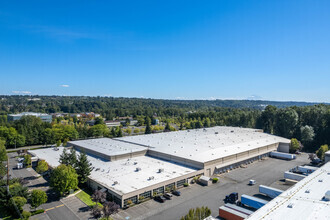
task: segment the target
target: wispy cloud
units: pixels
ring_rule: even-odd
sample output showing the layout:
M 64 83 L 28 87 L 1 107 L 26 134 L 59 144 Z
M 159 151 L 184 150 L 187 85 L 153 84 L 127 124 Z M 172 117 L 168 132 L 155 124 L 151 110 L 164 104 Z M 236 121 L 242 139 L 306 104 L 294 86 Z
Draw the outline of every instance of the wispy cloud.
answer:
M 62 28 L 50 26 L 40 25 L 27 25 L 23 27 L 25 28 L 32 33 L 42 34 L 46 35 L 46 36 L 54 38 L 58 40 L 69 40 L 88 39 L 96 39 L 100 37 L 95 34 L 92 34 L 81 31 L 74 30 L 66 28 Z
M 17 94 L 31 94 L 31 92 L 29 91 L 12 91 L 12 93 Z
M 68 88 L 70 86 L 65 84 L 64 85 L 60 85 L 60 87 Z

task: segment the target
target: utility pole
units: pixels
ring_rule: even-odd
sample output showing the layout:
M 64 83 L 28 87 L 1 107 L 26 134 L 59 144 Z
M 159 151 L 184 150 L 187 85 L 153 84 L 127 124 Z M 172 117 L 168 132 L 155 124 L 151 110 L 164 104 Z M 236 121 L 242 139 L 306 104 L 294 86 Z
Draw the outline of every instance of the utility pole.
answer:
M 9 191 L 9 157 L 7 154 L 7 187 Z

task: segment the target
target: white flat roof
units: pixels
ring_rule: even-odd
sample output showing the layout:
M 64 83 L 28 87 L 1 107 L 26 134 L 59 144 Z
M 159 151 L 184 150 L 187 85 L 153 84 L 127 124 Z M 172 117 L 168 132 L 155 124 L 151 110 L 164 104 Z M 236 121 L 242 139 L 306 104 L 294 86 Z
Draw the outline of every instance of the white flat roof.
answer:
M 291 188 L 284 192 L 279 196 L 274 199 L 247 218 L 250 219 L 312 219 L 330 219 L 330 201 L 322 200 L 328 190 L 330 190 L 330 162 L 329 162 L 302 180 L 297 183 Z
M 98 139 L 93 139 L 74 141 L 70 141 L 69 143 L 80 146 L 81 147 L 90 150 L 102 153 L 103 154 L 109 156 L 121 155 L 122 154 L 138 152 L 140 151 L 147 150 L 147 148 L 142 146 L 121 142 L 108 138 L 96 138 Z
M 154 157 L 144 156 L 136 157 L 128 159 L 113 161 L 105 161 L 88 155 L 88 159 L 94 168 L 89 178 L 99 183 L 104 186 L 117 192 L 120 194 L 124 194 L 172 179 L 184 175 L 195 172 L 195 169 L 169 162 L 153 158 Z M 49 163 L 53 167 L 59 166 L 59 158 L 64 148 L 60 146 L 58 151 L 49 148 L 28 151 L 34 154 L 41 159 L 43 159 Z M 159 173 L 159 169 L 164 169 L 164 172 Z M 140 171 L 136 172 L 136 168 L 140 168 Z M 113 184 L 116 180 L 119 184 Z M 153 177 L 150 181 L 149 177 Z M 97 172 L 97 168 L 99 168 Z
M 290 140 L 276 136 L 264 133 L 259 130 L 255 129 L 232 127 L 222 127 L 218 126 L 213 128 L 196 129 L 172 132 L 168 132 L 162 133 L 115 138 L 117 140 L 140 144 L 150 148 L 150 150 L 160 152 L 185 158 L 203 163 L 209 161 L 234 154 L 281 142 L 282 143 L 290 143 Z
M 43 113 L 29 112 L 21 112 L 23 113 L 14 114 L 10 114 L 10 116 L 24 116 L 29 115 L 38 117 L 39 116 L 49 116 L 49 114 Z

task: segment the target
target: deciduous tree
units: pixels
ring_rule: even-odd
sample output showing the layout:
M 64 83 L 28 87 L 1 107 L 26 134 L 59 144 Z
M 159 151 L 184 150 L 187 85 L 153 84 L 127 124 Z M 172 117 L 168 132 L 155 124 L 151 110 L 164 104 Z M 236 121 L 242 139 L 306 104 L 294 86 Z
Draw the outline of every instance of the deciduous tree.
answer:
M 31 194 L 30 201 L 31 207 L 35 209 L 41 205 L 45 203 L 46 203 L 48 198 L 46 193 L 44 191 L 36 189 L 37 190 L 33 190 Z
M 78 176 L 74 168 L 72 168 L 69 164 L 68 166 L 63 164 L 61 164 L 51 172 L 50 185 L 61 195 L 68 192 L 72 189 L 76 189 L 78 185 Z

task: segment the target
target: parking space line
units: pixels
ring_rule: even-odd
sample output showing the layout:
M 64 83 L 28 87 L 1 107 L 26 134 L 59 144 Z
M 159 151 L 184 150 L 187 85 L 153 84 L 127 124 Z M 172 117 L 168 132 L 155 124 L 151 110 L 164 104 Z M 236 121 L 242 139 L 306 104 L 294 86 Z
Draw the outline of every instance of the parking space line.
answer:
M 51 208 L 49 208 L 43 211 L 45 212 L 58 208 L 64 206 L 64 204 L 62 204 Z

